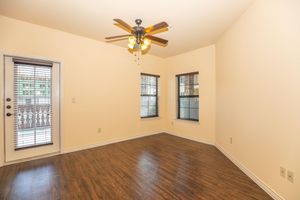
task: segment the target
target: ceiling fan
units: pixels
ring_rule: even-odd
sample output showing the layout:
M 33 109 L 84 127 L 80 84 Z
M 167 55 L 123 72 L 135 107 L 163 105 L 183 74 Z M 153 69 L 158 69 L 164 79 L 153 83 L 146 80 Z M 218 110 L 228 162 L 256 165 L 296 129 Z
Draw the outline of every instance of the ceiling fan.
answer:
M 128 47 L 130 52 L 138 51 L 141 50 L 144 54 L 148 51 L 151 44 L 151 43 L 165 47 L 168 43 L 168 40 L 153 36 L 155 34 L 163 32 L 168 31 L 168 24 L 165 22 L 161 22 L 157 24 L 144 28 L 145 27 L 141 26 L 142 21 L 141 19 L 137 19 L 135 20 L 136 26 L 131 26 L 122 20 L 120 19 L 113 19 L 116 23 L 113 24 L 129 33 L 130 34 L 107 37 L 105 38 L 108 42 L 112 42 L 122 40 L 128 39 Z

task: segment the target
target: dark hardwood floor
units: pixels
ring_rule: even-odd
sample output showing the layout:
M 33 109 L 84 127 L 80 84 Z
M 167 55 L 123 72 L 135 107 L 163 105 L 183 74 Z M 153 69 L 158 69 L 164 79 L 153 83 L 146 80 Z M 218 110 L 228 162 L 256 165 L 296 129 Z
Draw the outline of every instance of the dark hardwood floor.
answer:
M 61 199 L 78 199 L 85 200 L 94 199 L 117 200 L 159 200 L 164 199 L 177 200 L 181 199 L 192 200 L 268 200 L 272 199 L 220 152 L 213 146 L 208 145 L 165 134 L 159 134 L 151 136 L 96 148 L 28 162 L 7 166 L 0 168 L 0 199 L 28 200 Z

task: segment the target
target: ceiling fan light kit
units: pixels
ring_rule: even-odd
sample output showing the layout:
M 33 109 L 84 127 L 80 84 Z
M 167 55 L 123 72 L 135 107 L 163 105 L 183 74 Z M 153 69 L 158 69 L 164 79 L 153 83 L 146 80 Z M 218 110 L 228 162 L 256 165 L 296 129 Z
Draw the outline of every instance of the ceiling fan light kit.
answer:
M 131 34 L 107 37 L 105 38 L 108 42 L 112 42 L 115 40 L 119 40 L 128 39 L 128 49 L 131 53 L 135 52 L 139 52 L 143 54 L 147 53 L 152 43 L 163 47 L 167 46 L 168 42 L 168 40 L 153 36 L 155 34 L 169 30 L 168 29 L 168 24 L 165 22 L 161 22 L 157 24 L 144 28 L 144 27 L 140 25 L 142 24 L 142 20 L 141 19 L 137 19 L 135 20 L 136 26 L 131 26 L 122 20 L 120 19 L 112 19 L 116 22 L 115 25 L 120 28 L 126 31 Z

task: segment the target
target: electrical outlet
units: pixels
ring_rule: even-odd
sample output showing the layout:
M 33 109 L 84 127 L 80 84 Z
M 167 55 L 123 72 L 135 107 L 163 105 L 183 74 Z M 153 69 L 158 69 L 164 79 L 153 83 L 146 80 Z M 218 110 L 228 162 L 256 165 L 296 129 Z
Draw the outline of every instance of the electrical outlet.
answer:
M 100 129 L 99 127 L 97 130 L 98 133 L 101 133 L 102 131 L 101 127 Z
M 231 136 L 229 141 L 231 145 L 232 143 L 233 145 L 233 138 Z
M 288 181 L 291 181 L 289 182 L 294 183 L 294 173 L 291 171 L 287 171 L 287 177 Z
M 174 122 L 172 120 L 171 125 L 174 126 Z
M 76 103 L 76 98 L 73 97 L 71 100 L 73 104 Z
M 286 177 L 286 169 L 284 167 L 280 167 L 280 176 L 284 178 Z

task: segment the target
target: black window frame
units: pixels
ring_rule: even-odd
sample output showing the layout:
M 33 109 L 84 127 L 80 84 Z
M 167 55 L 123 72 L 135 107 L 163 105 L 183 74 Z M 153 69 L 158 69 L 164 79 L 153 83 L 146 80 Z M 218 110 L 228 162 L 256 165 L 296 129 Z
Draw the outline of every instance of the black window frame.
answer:
M 155 95 L 147 94 L 142 94 L 142 88 L 141 91 L 140 97 L 146 96 L 149 97 L 155 97 L 156 99 L 156 114 L 154 115 L 141 116 L 141 112 L 140 115 L 141 119 L 150 118 L 160 117 L 159 116 L 159 107 L 158 103 L 159 105 L 158 90 L 158 81 L 160 77 L 161 76 L 157 75 L 146 73 L 142 73 L 141 72 L 140 77 L 145 76 L 155 77 L 156 79 L 156 91 Z M 141 81 L 140 86 L 144 85 L 142 83 L 142 78 Z M 140 103 L 140 109 L 142 109 L 142 105 Z
M 180 99 L 183 98 L 198 98 L 198 103 L 199 101 L 199 90 L 197 95 L 180 95 L 180 77 L 183 76 L 190 76 L 199 75 L 199 73 L 200 72 L 191 72 L 189 73 L 178 74 L 176 75 L 177 87 L 177 119 L 182 120 L 192 121 L 199 122 L 199 114 L 200 116 L 199 109 L 199 105 L 198 108 L 198 119 L 192 118 L 191 118 L 189 114 L 189 118 L 181 118 L 180 115 Z M 199 85 L 199 76 L 198 77 L 198 84 L 191 84 L 194 85 Z

